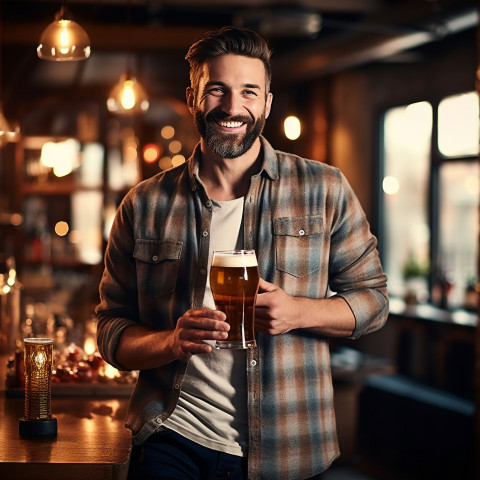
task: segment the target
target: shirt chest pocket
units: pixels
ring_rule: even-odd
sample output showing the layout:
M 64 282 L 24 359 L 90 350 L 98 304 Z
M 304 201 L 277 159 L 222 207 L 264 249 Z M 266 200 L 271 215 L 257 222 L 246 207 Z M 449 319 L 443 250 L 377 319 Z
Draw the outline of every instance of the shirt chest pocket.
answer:
M 323 234 L 323 218 L 318 215 L 316 216 L 290 217 L 275 218 L 273 222 L 273 227 L 275 246 L 276 264 L 276 268 L 281 271 L 299 278 L 309 275 L 319 270 L 321 265 Z
M 139 291 L 143 294 L 154 297 L 158 297 L 173 293 L 176 287 L 180 265 L 180 261 L 182 249 L 182 242 L 174 241 L 161 241 L 145 239 L 136 239 L 133 255 L 136 261 L 137 275 L 137 286 Z

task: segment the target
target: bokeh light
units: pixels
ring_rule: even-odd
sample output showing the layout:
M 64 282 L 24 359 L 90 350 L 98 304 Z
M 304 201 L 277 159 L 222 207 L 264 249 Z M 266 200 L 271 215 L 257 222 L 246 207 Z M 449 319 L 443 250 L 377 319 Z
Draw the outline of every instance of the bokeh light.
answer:
M 155 163 L 159 159 L 161 152 L 160 148 L 157 144 L 149 143 L 144 146 L 143 151 L 143 159 L 146 163 L 150 164 Z

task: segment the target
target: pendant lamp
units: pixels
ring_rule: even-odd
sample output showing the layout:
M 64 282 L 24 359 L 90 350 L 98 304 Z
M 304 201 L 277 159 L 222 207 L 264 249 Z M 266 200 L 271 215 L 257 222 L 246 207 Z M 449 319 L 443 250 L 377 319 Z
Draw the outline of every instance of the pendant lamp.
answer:
M 120 114 L 132 114 L 143 113 L 147 111 L 149 107 L 149 102 L 148 97 L 143 87 L 138 82 L 134 76 L 133 77 L 127 69 L 127 72 L 121 75 L 119 82 L 112 89 L 107 100 L 107 107 L 110 112 Z
M 60 10 L 56 15 L 54 21 L 48 25 L 41 35 L 40 42 L 37 48 L 37 54 L 40 59 L 52 61 L 78 61 L 87 59 L 90 56 L 91 50 L 89 37 L 83 28 L 77 23 L 67 17 L 67 9 L 64 3 Z
M 124 115 L 133 115 L 143 113 L 147 111 L 149 107 L 149 102 L 147 94 L 145 90 L 138 82 L 134 75 L 132 75 L 134 58 L 131 49 L 132 42 L 131 11 L 131 0 L 128 0 L 127 17 L 127 30 L 129 50 L 127 53 L 127 64 L 125 73 L 122 74 L 118 82 L 112 89 L 109 94 L 107 101 L 107 109 L 112 113 Z

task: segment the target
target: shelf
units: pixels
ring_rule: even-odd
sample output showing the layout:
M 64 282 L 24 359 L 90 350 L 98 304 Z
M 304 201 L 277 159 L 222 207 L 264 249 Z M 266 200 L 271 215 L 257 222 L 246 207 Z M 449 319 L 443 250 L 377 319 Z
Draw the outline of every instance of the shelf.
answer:
M 48 265 L 53 267 L 62 268 L 88 268 L 95 267 L 101 264 L 91 264 L 83 262 L 77 258 L 63 257 L 51 257 L 47 259 L 40 259 L 38 260 L 26 257 L 25 256 L 24 263 L 27 266 L 33 266 Z
M 404 300 L 397 298 L 390 298 L 390 304 L 389 311 L 392 316 L 416 319 L 421 320 L 449 325 L 472 328 L 476 328 L 478 324 L 478 315 L 474 313 L 459 308 L 451 311 L 439 308 L 439 307 L 429 304 L 407 305 Z
M 60 182 L 56 183 L 42 183 L 32 184 L 24 183 L 22 187 L 22 193 L 25 195 L 35 195 L 33 194 L 51 196 L 69 195 L 76 192 L 83 191 L 98 191 L 102 189 L 102 186 L 94 187 L 90 187 L 80 186 L 76 184 L 70 183 L 63 183 Z

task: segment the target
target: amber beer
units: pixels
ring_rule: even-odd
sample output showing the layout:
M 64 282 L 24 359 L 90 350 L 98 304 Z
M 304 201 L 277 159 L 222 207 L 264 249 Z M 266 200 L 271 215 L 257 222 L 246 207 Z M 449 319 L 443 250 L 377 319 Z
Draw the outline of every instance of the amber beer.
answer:
M 259 281 L 259 274 L 255 250 L 231 250 L 227 251 L 214 251 L 210 276 L 210 283 L 216 307 L 227 315 L 226 321 L 231 325 L 227 340 L 216 341 L 216 348 L 238 348 L 242 349 L 255 347 L 254 326 L 254 310 Z

